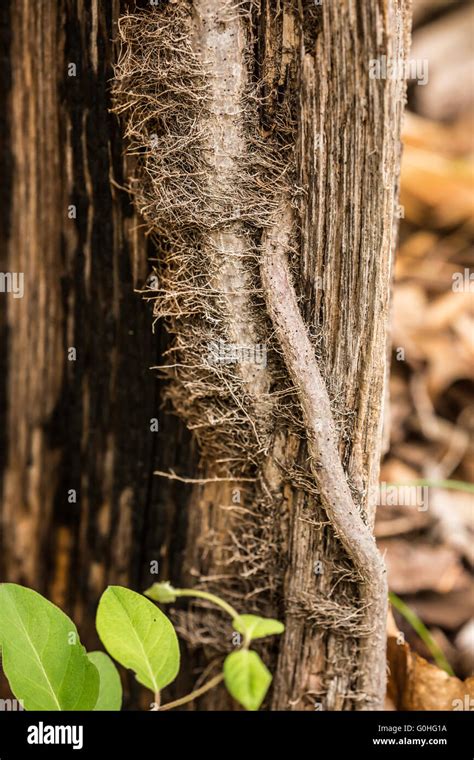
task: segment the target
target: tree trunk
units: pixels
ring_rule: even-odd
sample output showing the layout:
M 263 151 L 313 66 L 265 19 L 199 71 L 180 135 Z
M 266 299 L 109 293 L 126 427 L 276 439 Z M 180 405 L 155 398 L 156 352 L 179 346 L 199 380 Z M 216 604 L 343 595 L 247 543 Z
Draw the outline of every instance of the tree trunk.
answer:
M 3 63 L 9 75 L 9 106 L 1 122 L 5 147 L 4 271 L 25 273 L 25 298 L 2 294 L 2 400 L 8 411 L 2 430 L 2 577 L 37 588 L 74 615 L 87 643 L 93 640 L 93 616 L 98 597 L 109 581 L 142 589 L 155 580 L 151 560 L 159 560 L 159 578 L 216 591 L 244 610 L 277 616 L 287 624 L 284 637 L 263 646 L 265 660 L 275 674 L 269 709 L 374 709 L 383 701 L 384 661 L 383 619 L 384 579 L 370 539 L 380 454 L 392 253 L 394 238 L 404 81 L 370 78 L 370 59 L 405 60 L 409 20 L 406 0 L 315 2 L 311 0 L 255 0 L 241 6 L 216 0 L 166 2 L 120 21 L 121 51 L 112 42 L 120 13 L 133 4 L 91 2 L 87 10 L 73 0 L 32 5 L 23 0 L 2 9 Z M 218 614 L 190 605 L 173 615 L 189 645 L 176 694 L 209 662 L 211 668 L 232 645 L 232 631 Z M 211 346 L 255 348 L 253 361 L 208 361 Z M 121 117 L 131 158 L 122 160 L 122 130 L 109 111 L 111 66 L 116 59 L 114 106 Z M 232 708 L 232 702 L 220 687 L 199 700 L 198 709 Z M 144 289 L 160 318 L 157 339 L 151 334 L 149 311 L 132 289 Z M 120 187 L 132 176 L 139 215 Z M 147 252 L 154 259 L 155 275 L 145 288 Z M 163 364 L 164 383 L 157 384 L 149 366 Z M 157 411 L 164 398 L 179 417 Z M 154 233 L 147 246 L 140 213 Z M 263 345 L 267 362 L 254 360 Z M 150 429 L 159 416 L 160 433 Z
M 149 368 L 157 363 L 162 336 L 152 335 L 150 312 L 134 289 L 143 287 L 148 273 L 147 245 L 141 220 L 135 215 L 128 195 L 121 190 L 124 183 L 121 132 L 116 117 L 109 113 L 116 21 L 127 4 L 71 1 L 2 3 L 2 81 L 6 106 L 1 114 L 2 182 L 1 271 L 24 273 L 24 298 L 0 293 L 1 345 L 1 511 L 0 560 L 2 580 L 23 583 L 45 594 L 74 617 L 88 646 L 97 646 L 94 623 L 97 601 L 108 582 L 139 587 L 162 546 L 167 545 L 175 567 L 179 567 L 180 532 L 186 504 L 153 476 L 154 469 L 194 462 L 189 437 L 177 421 L 163 433 L 151 432 L 150 420 L 160 416 L 159 386 Z

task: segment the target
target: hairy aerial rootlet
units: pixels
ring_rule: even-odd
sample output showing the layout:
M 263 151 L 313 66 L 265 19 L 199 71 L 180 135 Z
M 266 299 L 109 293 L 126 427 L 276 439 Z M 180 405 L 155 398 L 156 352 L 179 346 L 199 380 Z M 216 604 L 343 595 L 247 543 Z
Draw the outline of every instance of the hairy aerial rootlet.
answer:
M 132 184 L 137 206 L 155 234 L 157 252 L 155 289 L 144 294 L 155 301 L 154 315 L 165 320 L 174 341 L 166 356 L 167 364 L 161 368 L 169 381 L 167 394 L 174 408 L 194 432 L 205 458 L 218 463 L 216 474 L 246 475 L 268 452 L 274 404 L 275 376 L 271 352 L 266 351 L 266 361 L 228 362 L 218 354 L 221 346 L 253 347 L 268 346 L 271 337 L 258 278 L 259 244 L 262 228 L 273 223 L 280 193 L 287 189 L 290 164 L 281 145 L 261 138 L 256 121 L 256 93 L 241 80 L 228 101 L 224 103 L 211 67 L 207 71 L 196 50 L 187 5 L 169 5 L 161 11 L 121 18 L 119 30 L 123 46 L 115 74 L 115 110 L 126 117 L 126 137 L 139 166 Z M 216 150 L 227 153 L 217 165 Z

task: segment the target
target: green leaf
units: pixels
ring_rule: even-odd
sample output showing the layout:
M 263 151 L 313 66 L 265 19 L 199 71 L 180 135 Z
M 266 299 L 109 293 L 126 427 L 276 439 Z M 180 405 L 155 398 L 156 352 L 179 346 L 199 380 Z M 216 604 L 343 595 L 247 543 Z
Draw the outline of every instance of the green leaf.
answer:
M 89 661 L 85 649 L 80 643 L 75 625 L 60 609 L 33 590 L 14 584 L 5 583 L 0 585 L 0 636 L 3 669 L 16 698 L 22 700 L 25 710 L 56 711 L 93 710 L 99 693 L 99 674 L 94 664 Z
M 100 680 L 99 695 L 93 711 L 120 711 L 122 703 L 122 686 L 119 674 L 115 665 L 108 655 L 100 651 L 88 652 L 88 658 L 95 666 L 99 672 Z
M 177 600 L 175 590 L 171 584 L 167 581 L 165 582 L 155 583 L 144 592 L 145 595 L 151 599 L 160 603 L 171 603 Z
M 110 586 L 102 595 L 97 612 L 96 627 L 102 642 L 109 653 L 124 666 L 133 670 L 138 681 L 155 693 L 173 681 L 178 673 L 180 660 L 178 640 L 172 624 L 159 608 L 142 595 L 120 586 Z
M 245 636 L 249 641 L 265 637 L 271 635 L 280 634 L 284 632 L 285 627 L 280 621 L 273 619 L 260 617 L 255 615 L 246 614 L 237 616 L 233 621 L 234 630 Z
M 227 689 L 232 696 L 249 711 L 254 711 L 258 710 L 264 699 L 270 685 L 272 677 L 269 671 L 256 652 L 243 649 L 229 654 L 224 663 L 224 678 Z

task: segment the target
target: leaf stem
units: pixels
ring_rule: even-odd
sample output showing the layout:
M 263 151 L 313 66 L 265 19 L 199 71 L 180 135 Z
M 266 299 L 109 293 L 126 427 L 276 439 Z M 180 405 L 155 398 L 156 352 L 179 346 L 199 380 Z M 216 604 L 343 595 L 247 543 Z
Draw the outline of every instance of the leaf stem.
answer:
M 162 711 L 170 710 L 192 701 L 216 686 L 223 680 L 225 674 L 220 673 L 201 687 L 178 699 L 163 705 L 159 710 Z
M 192 597 L 201 598 L 207 600 L 223 609 L 226 612 L 234 619 L 239 616 L 239 613 L 229 604 L 217 596 L 211 593 L 203 591 L 188 589 L 173 589 L 174 593 L 176 597 Z

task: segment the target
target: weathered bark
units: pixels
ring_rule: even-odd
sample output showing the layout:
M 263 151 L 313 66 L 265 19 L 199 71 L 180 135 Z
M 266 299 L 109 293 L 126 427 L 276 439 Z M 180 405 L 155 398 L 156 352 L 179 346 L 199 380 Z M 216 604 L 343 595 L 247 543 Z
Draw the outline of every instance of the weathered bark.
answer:
M 377 704 L 359 664 L 367 635 L 358 611 L 362 588 L 344 541 L 339 540 L 324 503 L 307 429 L 296 428 L 283 417 L 275 422 L 265 456 L 252 481 L 217 481 L 191 486 L 151 475 L 156 470 L 206 479 L 223 473 L 212 460 L 200 467 L 184 425 L 171 416 L 158 415 L 158 387 L 148 367 L 159 363 L 148 312 L 132 288 L 142 287 L 147 273 L 145 241 L 127 195 L 119 190 L 131 167 L 123 167 L 121 134 L 116 118 L 108 113 L 115 20 L 132 3 L 40 3 L 12 2 L 3 8 L 4 65 L 10 74 L 9 106 L 3 118 L 4 174 L 7 178 L 2 271 L 25 272 L 25 299 L 16 301 L 2 293 L 2 401 L 9 411 L 2 432 L 1 577 L 33 586 L 73 613 L 88 643 L 93 641 L 92 622 L 98 596 L 109 581 L 141 588 L 150 584 L 149 560 L 160 559 L 160 576 L 178 585 L 202 584 L 238 596 L 242 587 L 256 610 L 285 619 L 286 634 L 264 653 L 276 676 L 269 705 L 274 709 L 369 709 Z M 252 103 L 262 140 L 282 130 L 282 113 L 292 115 L 287 136 L 297 192 L 291 196 L 299 230 L 292 230 L 292 274 L 301 312 L 328 394 L 339 437 L 338 451 L 353 500 L 370 530 L 375 512 L 369 489 L 377 482 L 386 360 L 386 339 L 404 82 L 369 78 L 369 59 L 383 56 L 403 60 L 407 46 L 408 9 L 405 0 L 330 1 L 265 0 L 251 4 L 251 13 L 230 13 L 227 3 L 194 0 L 191 38 L 213 81 L 213 123 L 205 124 L 214 158 L 213 184 L 217 193 L 231 183 L 232 168 L 221 157 L 227 151 L 237 162 L 245 140 L 236 105 L 247 83 L 256 83 L 264 100 Z M 215 288 L 230 280 L 227 312 L 234 315 L 231 343 L 254 343 L 251 312 L 240 293 L 249 284 L 237 258 L 224 257 Z M 196 610 L 204 631 L 179 619 L 194 643 L 209 633 L 211 657 L 229 647 L 230 631 Z M 243 245 L 240 221 L 214 232 L 212 243 L 231 253 Z M 251 405 L 265 394 L 269 380 L 263 371 L 244 376 Z M 233 707 L 222 688 L 199 700 L 199 708 Z M 177 694 L 204 657 L 191 648 Z M 252 535 L 238 532 L 243 511 L 252 512 Z M 160 416 L 160 434 L 150 432 L 150 418 Z M 77 77 L 68 77 L 67 63 L 77 63 Z M 77 348 L 77 361 L 68 361 L 67 348 Z M 77 206 L 77 219 L 68 219 L 68 205 Z M 77 489 L 77 503 L 68 503 L 68 490 Z
M 0 553 L 1 579 L 31 586 L 51 598 L 73 615 L 88 646 L 97 645 L 94 622 L 97 600 L 108 583 L 121 583 L 137 588 L 148 582 L 149 560 L 160 559 L 160 545 L 166 545 L 179 568 L 180 526 L 184 512 L 183 499 L 158 482 L 152 470 L 194 461 L 188 435 L 179 424 L 168 425 L 165 437 L 150 430 L 150 418 L 161 417 L 158 385 L 149 367 L 157 363 L 159 340 L 152 334 L 150 312 L 133 289 L 143 287 L 149 268 L 142 222 L 133 212 L 129 196 L 120 189 L 124 182 L 121 132 L 116 117 L 109 113 L 116 21 L 126 3 L 13 1 L 1 5 L 2 83 L 5 90 L 1 117 L 2 165 L 1 272 L 25 272 L 25 298 L 0 293 L 1 343 L 1 496 Z M 76 361 L 67 360 L 70 346 L 77 350 Z M 76 76 L 67 75 L 70 62 L 77 66 Z M 68 206 L 76 205 L 76 218 L 69 218 Z M 76 489 L 77 502 L 70 502 L 70 489 Z
M 302 209 L 301 279 L 299 291 L 304 297 L 306 321 L 322 330 L 322 367 L 332 402 L 337 406 L 340 435 L 340 452 L 352 490 L 370 527 L 373 523 L 374 507 L 371 490 L 377 481 L 380 446 L 380 429 L 385 370 L 385 352 L 394 207 L 399 160 L 399 135 L 404 83 L 374 80 L 368 78 L 368 61 L 382 55 L 402 61 L 407 51 L 407 7 L 402 3 L 341 3 L 323 3 L 318 25 L 319 33 L 314 47 L 308 2 L 305 28 L 298 41 L 299 115 L 299 152 L 298 163 L 301 186 L 308 190 Z M 362 684 L 375 673 L 358 673 L 361 641 L 331 628 L 330 618 L 324 631 L 324 613 L 312 633 L 305 617 L 290 615 L 287 625 L 287 638 L 280 654 L 273 706 L 300 708 L 311 701 L 311 692 L 325 709 L 370 708 L 370 700 Z M 310 577 L 314 558 L 323 561 L 323 568 L 341 565 L 340 545 L 332 536 L 326 544 L 324 528 L 312 527 L 296 511 L 291 528 L 292 541 L 285 597 L 305 609 L 309 595 L 336 600 L 345 588 L 335 586 L 338 576 Z M 374 603 L 380 591 L 374 578 Z
M 386 337 L 397 181 L 400 156 L 400 124 L 404 101 L 404 82 L 369 79 L 369 61 L 383 55 L 402 62 L 407 54 L 408 10 L 406 3 L 323 3 L 319 9 L 312 3 L 265 3 L 255 9 L 250 21 L 229 12 L 229 5 L 194 0 L 194 20 L 214 46 L 204 46 L 203 60 L 211 67 L 210 76 L 226 82 L 226 65 L 221 62 L 232 37 L 232 62 L 240 45 L 239 77 L 248 64 L 250 39 L 257 40 L 257 63 L 244 76 L 262 82 L 266 101 L 260 115 L 262 131 L 271 132 L 285 106 L 297 116 L 296 171 L 302 192 L 297 212 L 301 229 L 295 283 L 307 329 L 319 338 L 318 355 L 339 432 L 339 455 L 345 469 L 353 501 L 369 531 L 374 519 L 374 493 L 380 456 L 382 411 L 386 370 Z M 272 567 L 271 589 L 264 588 L 260 600 L 270 613 L 284 615 L 287 631 L 279 652 L 272 704 L 277 709 L 363 709 L 379 708 L 383 705 L 384 661 L 383 624 L 386 586 L 379 560 L 367 541 L 364 573 L 357 559 L 357 533 L 343 535 L 342 524 L 335 521 L 318 478 L 318 461 L 311 467 L 311 431 L 305 430 L 309 446 L 279 425 L 267 464 L 260 473 L 279 508 L 273 512 L 278 558 Z M 238 573 L 238 561 L 232 564 L 223 548 L 239 527 L 231 507 L 231 488 L 210 484 L 199 491 L 200 506 L 189 537 L 186 563 L 195 579 L 223 589 L 223 573 Z M 295 480 L 285 475 L 296 464 L 314 476 L 320 495 L 295 487 Z M 238 117 L 226 119 L 226 98 L 220 93 L 227 150 L 238 150 Z M 372 606 L 368 630 L 356 609 L 356 599 Z M 340 483 L 341 513 L 351 505 L 351 497 L 341 499 L 346 482 Z M 205 701 L 208 706 L 219 706 L 221 697 L 210 694 Z M 359 575 L 359 585 L 345 581 L 355 569 Z M 279 230 L 285 225 L 285 215 L 274 217 Z M 314 575 L 315 562 L 320 562 L 321 574 Z M 216 182 L 224 175 L 216 166 Z M 363 657 L 371 649 L 372 661 Z M 212 546 L 203 549 L 212 535 Z

